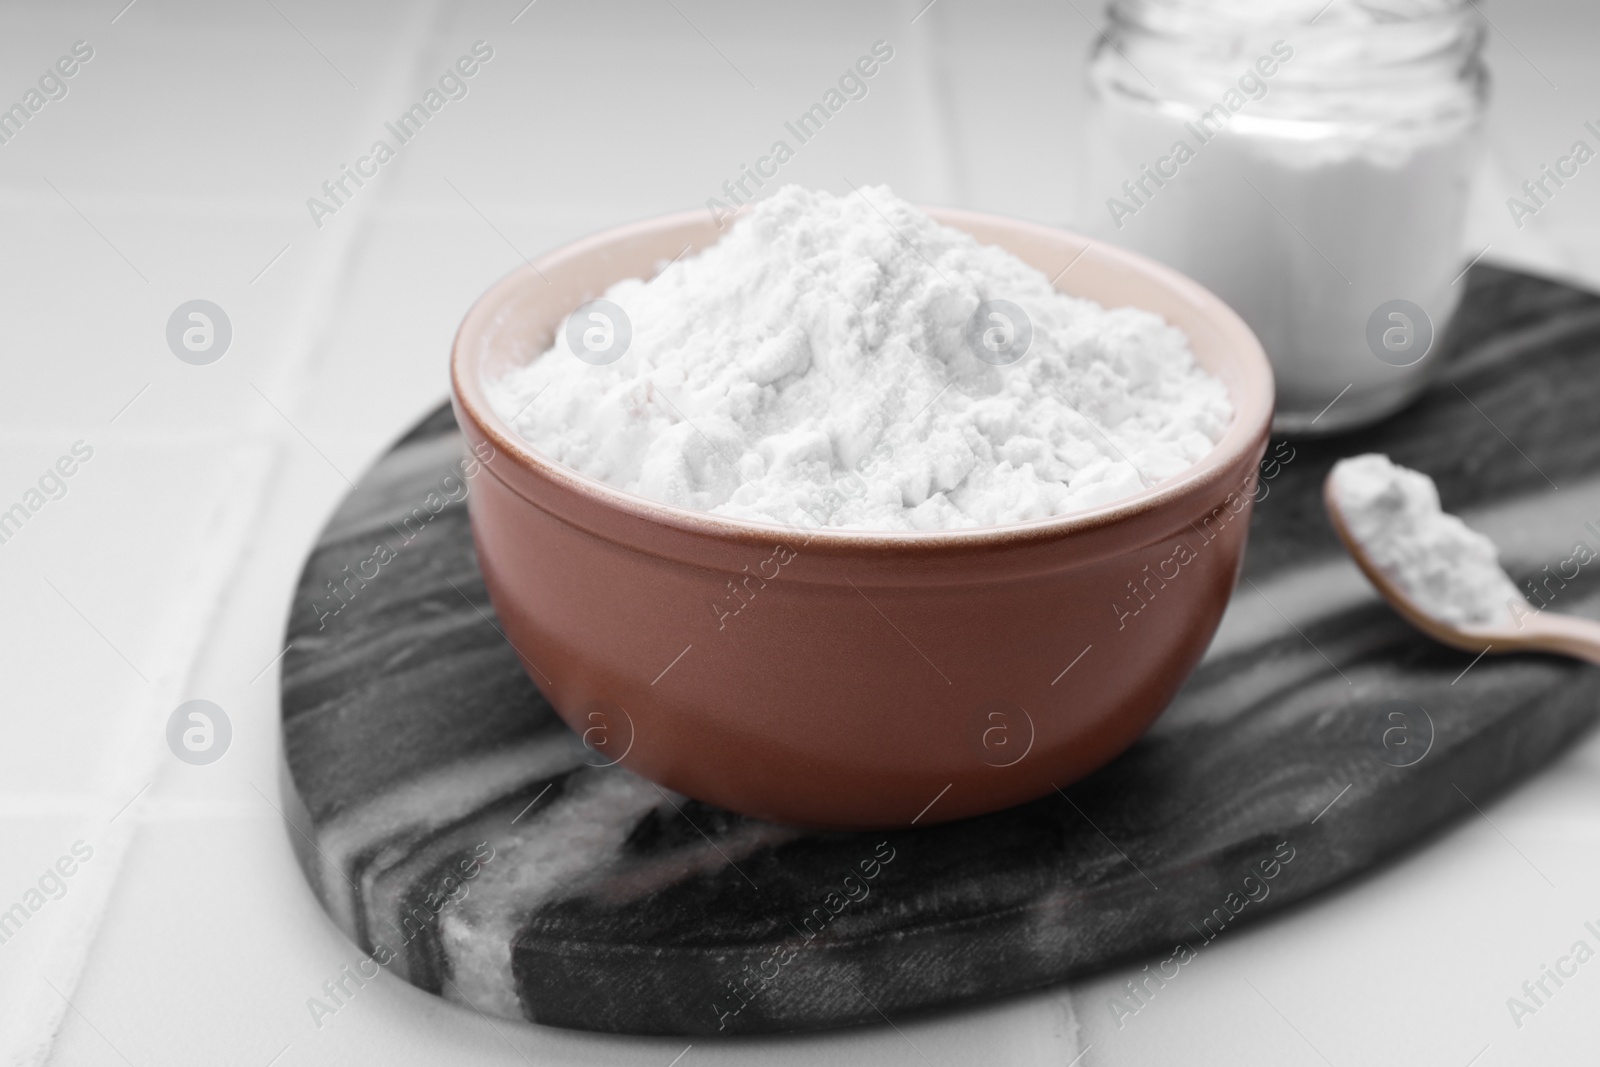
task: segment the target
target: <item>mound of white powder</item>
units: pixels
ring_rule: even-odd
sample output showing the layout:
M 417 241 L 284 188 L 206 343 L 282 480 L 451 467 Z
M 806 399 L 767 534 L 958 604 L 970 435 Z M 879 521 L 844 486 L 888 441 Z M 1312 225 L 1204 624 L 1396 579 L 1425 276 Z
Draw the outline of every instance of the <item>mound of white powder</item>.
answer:
M 487 387 L 493 407 L 538 451 L 586 475 L 656 500 L 733 517 L 808 526 L 887 530 L 968 527 L 1020 522 L 1102 505 L 1179 474 L 1210 451 L 1233 416 L 1225 387 L 1196 364 L 1184 335 L 1154 314 L 1132 308 L 1109 309 L 1055 292 L 1049 278 L 1011 254 L 934 221 L 881 186 L 840 198 L 790 185 L 755 206 L 719 243 L 670 265 L 651 281 L 620 281 L 605 296 L 626 313 L 626 327 L 592 318 L 602 345 L 632 329 L 623 356 L 601 366 L 577 357 L 564 322 L 551 349 Z M 987 306 L 975 332 L 968 324 L 985 301 L 1005 301 L 1025 314 L 991 318 Z
M 1457 517 L 1443 512 L 1435 483 L 1425 474 L 1394 464 L 1386 455 L 1367 454 L 1338 461 L 1331 473 L 1333 490 L 1349 532 L 1361 543 L 1376 566 L 1429 614 L 1455 625 L 1501 624 L 1514 620 L 1511 604 L 1526 604 L 1521 592 L 1501 567 L 1493 540 L 1469 528 Z

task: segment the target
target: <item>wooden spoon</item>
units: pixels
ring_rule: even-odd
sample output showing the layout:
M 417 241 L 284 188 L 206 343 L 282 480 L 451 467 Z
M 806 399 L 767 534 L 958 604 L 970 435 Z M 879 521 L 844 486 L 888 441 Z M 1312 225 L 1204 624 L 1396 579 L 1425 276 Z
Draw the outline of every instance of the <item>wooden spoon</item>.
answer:
M 1462 626 L 1441 619 L 1429 613 L 1372 561 L 1363 545 L 1353 536 L 1346 521 L 1330 474 L 1324 484 L 1323 499 L 1333 527 L 1351 556 L 1382 597 L 1407 621 L 1437 641 L 1467 652 L 1495 654 L 1534 651 L 1559 653 L 1600 664 L 1600 621 L 1537 610 L 1530 602 L 1529 614 L 1497 624 Z

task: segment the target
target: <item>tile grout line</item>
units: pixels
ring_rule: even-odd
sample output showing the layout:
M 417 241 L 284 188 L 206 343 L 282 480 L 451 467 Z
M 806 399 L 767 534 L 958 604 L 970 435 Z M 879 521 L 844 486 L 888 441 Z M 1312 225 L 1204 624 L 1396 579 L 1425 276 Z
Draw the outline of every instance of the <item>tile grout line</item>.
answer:
M 207 539 L 212 547 L 190 588 L 195 590 L 184 607 L 166 614 L 162 628 L 178 638 L 159 642 L 157 646 L 183 650 L 168 662 L 181 665 L 157 671 L 140 713 L 129 717 L 123 734 L 112 736 L 98 755 L 115 763 L 118 752 L 149 752 L 136 771 L 107 776 L 117 783 L 104 798 L 107 810 L 133 793 L 138 784 L 156 779 L 165 767 L 166 750 L 145 743 L 197 673 L 217 630 L 216 623 L 231 605 L 227 592 L 233 576 L 254 554 L 260 542 L 258 520 L 286 481 L 290 452 L 299 441 L 265 405 L 245 439 L 267 441 L 267 449 L 234 484 L 250 491 L 235 489 L 209 519 L 222 536 Z M 351 214 L 311 249 L 312 267 L 301 284 L 290 316 L 294 324 L 281 346 L 288 355 L 271 379 L 280 385 L 295 378 L 304 386 L 332 329 L 353 266 L 364 250 L 372 217 L 385 198 L 380 194 L 353 202 Z M 96 848 L 95 883 L 66 904 L 71 914 L 60 914 L 38 975 L 55 983 L 65 998 L 73 998 L 88 965 L 139 821 L 131 818 L 111 825 L 85 820 L 78 825 L 94 828 L 80 835 Z M 438 0 L 418 0 L 404 30 L 396 34 L 397 56 L 374 99 L 379 102 L 362 111 L 352 125 L 358 130 L 381 125 L 391 102 L 399 101 L 432 51 L 434 35 L 429 33 L 440 12 Z M 30 994 L 23 1027 L 0 1033 L 0 1060 L 37 1066 L 48 1061 L 67 1014 L 66 1002 L 42 982 Z

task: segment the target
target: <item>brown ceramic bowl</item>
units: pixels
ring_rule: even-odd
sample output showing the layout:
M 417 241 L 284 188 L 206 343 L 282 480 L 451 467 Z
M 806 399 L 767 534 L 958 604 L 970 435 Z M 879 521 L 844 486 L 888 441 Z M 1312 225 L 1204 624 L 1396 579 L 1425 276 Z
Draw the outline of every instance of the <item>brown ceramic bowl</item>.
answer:
M 1050 793 L 1104 765 L 1139 737 L 1168 703 L 1206 649 L 1234 585 L 1244 550 L 1257 469 L 1272 417 L 1273 379 L 1263 350 L 1241 319 L 1210 292 L 1149 260 L 1069 233 L 977 213 L 935 209 L 934 217 L 1008 250 L 1052 276 L 1082 253 L 1057 287 L 1106 305 L 1146 307 L 1186 332 L 1199 362 L 1225 382 L 1235 409 L 1233 424 L 1208 456 L 1179 477 L 1116 503 L 1064 517 L 974 530 L 919 532 L 812 531 L 724 518 L 646 499 L 589 478 L 538 454 L 492 411 L 481 382 L 548 349 L 565 314 L 621 279 L 648 276 L 685 247 L 713 244 L 719 233 L 702 211 L 623 226 L 562 248 L 496 283 L 467 314 L 454 344 L 452 368 L 454 412 L 471 446 L 495 449 L 468 499 L 478 558 L 503 630 L 556 710 L 600 755 L 681 794 L 752 816 L 830 829 L 923 825 L 997 810 Z

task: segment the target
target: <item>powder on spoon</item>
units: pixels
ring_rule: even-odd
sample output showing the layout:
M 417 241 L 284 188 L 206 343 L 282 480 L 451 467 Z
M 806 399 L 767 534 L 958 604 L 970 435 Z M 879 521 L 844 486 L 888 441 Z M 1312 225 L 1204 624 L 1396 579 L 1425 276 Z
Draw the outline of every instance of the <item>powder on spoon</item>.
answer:
M 1425 474 L 1394 464 L 1386 455 L 1366 454 L 1338 461 L 1331 473 L 1333 491 L 1350 534 L 1360 543 L 1373 563 L 1427 613 L 1453 625 L 1490 625 L 1508 623 L 1516 618 L 1512 605 L 1526 606 L 1522 594 L 1500 565 L 1494 541 L 1442 510 L 1435 482 Z
M 935 529 L 994 525 L 1060 515 L 1113 502 L 1181 473 L 1210 451 L 1229 424 L 1233 411 L 1223 384 L 1196 364 L 1184 334 L 1147 310 L 1106 308 L 1056 292 L 1049 278 L 1011 253 L 939 223 L 881 186 L 842 198 L 789 185 L 754 206 L 719 243 L 667 266 L 655 279 L 619 281 L 604 296 L 624 310 L 632 338 L 620 359 L 597 366 L 575 356 L 563 321 L 554 347 L 486 386 L 493 407 L 537 450 L 585 475 L 662 502 L 753 521 L 875 530 Z M 1025 322 L 976 314 L 985 300 L 1021 307 Z M 1018 352 L 1029 329 L 1032 337 L 1014 363 L 991 357 Z

